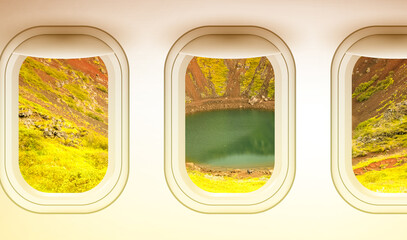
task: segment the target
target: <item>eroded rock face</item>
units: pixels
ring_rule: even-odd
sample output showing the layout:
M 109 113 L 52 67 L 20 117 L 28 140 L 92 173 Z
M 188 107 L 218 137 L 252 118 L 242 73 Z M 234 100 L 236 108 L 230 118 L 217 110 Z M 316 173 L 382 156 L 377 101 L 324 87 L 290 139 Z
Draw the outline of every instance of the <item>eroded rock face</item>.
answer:
M 248 59 L 220 59 L 200 58 L 194 57 L 188 65 L 185 77 L 185 96 L 186 114 L 208 111 L 232 109 L 251 109 L 274 110 L 274 71 L 269 61 L 265 57 Z M 270 103 L 264 104 L 266 102 Z
M 24 110 L 20 110 L 19 117 L 20 115 L 20 121 L 28 128 L 33 128 L 41 131 L 44 138 L 56 138 L 61 139 L 63 144 L 67 146 L 79 146 L 80 142 L 79 139 L 87 136 L 88 132 L 86 129 L 80 128 L 78 129 L 69 125 L 63 118 L 59 119 L 43 114 L 30 110 L 29 111 L 22 109 Z

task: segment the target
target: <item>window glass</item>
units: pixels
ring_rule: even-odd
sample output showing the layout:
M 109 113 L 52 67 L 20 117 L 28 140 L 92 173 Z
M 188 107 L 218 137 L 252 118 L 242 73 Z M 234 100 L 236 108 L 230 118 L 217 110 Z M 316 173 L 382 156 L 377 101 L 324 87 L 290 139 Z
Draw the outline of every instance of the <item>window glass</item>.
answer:
M 407 59 L 385 59 L 364 57 L 360 57 L 353 68 L 352 79 L 352 162 L 354 174 L 360 183 L 365 187 L 374 192 L 393 193 L 407 193 L 407 156 Z
M 106 172 L 108 165 L 108 74 L 104 62 L 98 57 L 74 59 L 55 59 L 27 57 L 20 68 L 19 79 L 19 165 L 21 173 L 27 183 L 35 189 L 42 192 L 57 193 L 76 193 L 88 191 L 100 183 Z
M 255 191 L 264 185 L 273 173 L 274 163 L 274 125 L 274 95 L 275 89 L 273 68 L 268 58 L 263 57 L 240 59 L 220 59 L 200 57 L 193 57 L 188 66 L 185 77 L 185 157 L 187 172 L 193 183 L 205 191 L 217 193 L 243 193 Z

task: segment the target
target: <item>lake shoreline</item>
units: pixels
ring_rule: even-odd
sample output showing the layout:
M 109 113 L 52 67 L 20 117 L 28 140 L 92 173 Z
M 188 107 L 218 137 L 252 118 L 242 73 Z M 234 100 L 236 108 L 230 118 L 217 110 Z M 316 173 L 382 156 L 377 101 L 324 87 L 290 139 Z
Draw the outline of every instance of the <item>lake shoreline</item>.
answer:
M 267 98 L 253 97 L 249 99 L 245 97 L 233 98 L 221 97 L 223 98 L 212 98 L 208 99 L 196 100 L 191 102 L 187 102 L 185 106 L 185 114 L 190 115 L 195 113 L 215 111 L 224 110 L 254 110 L 275 111 L 275 105 L 274 101 Z
M 187 172 L 192 171 L 198 171 L 202 173 L 209 174 L 214 176 L 225 177 L 230 177 L 238 179 L 253 178 L 257 178 L 265 176 L 271 176 L 273 172 L 273 168 L 271 167 L 246 168 L 227 168 L 213 167 L 206 165 L 198 164 L 190 162 L 186 162 L 186 166 Z

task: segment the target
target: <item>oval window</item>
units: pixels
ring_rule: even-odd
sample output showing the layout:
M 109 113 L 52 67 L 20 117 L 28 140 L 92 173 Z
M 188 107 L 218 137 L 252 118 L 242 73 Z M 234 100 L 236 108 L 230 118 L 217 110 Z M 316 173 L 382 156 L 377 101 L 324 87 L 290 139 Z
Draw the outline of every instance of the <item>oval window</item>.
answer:
M 17 35 L 6 47 L 1 58 L 1 71 L 5 73 L 0 79 L 5 88 L 1 88 L 3 98 L 0 103 L 5 118 L 0 120 L 3 127 L 0 150 L 5 154 L 0 157 L 2 167 L 0 173 L 2 185 L 10 198 L 21 207 L 31 211 L 45 213 L 73 213 L 94 212 L 107 206 L 119 196 L 125 185 L 128 173 L 128 128 L 127 111 L 128 67 L 125 55 L 119 44 L 110 36 L 98 29 L 87 27 L 62 27 L 42 27 L 32 28 Z
M 108 73 L 103 60 L 99 57 L 72 59 L 59 59 L 27 57 L 21 65 L 19 76 L 19 166 L 20 171 L 24 179 L 30 186 L 39 191 L 53 193 L 73 193 L 86 192 L 97 186 L 105 176 L 108 166 Z
M 407 213 L 407 197 L 405 172 L 406 168 L 406 139 L 405 134 L 407 121 L 405 109 L 406 101 L 405 93 L 406 85 L 407 27 L 370 27 L 358 31 L 350 35 L 339 47 L 334 57 L 332 68 L 332 170 L 334 182 L 339 192 L 347 202 L 360 210 L 375 213 Z
M 263 211 L 277 204 L 288 193 L 294 178 L 295 167 L 294 150 L 294 91 L 294 63 L 289 49 L 277 36 L 266 30 L 255 27 L 202 27 L 187 33 L 175 43 L 167 58 L 165 76 L 165 110 L 166 131 L 165 173 L 168 184 L 175 197 L 185 205 L 194 210 L 207 213 L 250 213 Z

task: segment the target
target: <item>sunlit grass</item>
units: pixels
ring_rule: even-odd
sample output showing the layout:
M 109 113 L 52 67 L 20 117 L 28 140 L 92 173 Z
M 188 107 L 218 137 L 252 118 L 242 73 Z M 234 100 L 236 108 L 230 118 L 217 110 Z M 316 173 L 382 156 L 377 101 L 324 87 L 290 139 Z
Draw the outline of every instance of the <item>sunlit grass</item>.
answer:
M 195 184 L 200 188 L 206 191 L 216 193 L 246 193 L 255 191 L 262 187 L 269 179 L 270 177 L 269 175 L 265 175 L 259 178 L 247 178 L 241 179 L 225 176 L 214 176 L 214 175 L 194 170 L 187 170 L 189 176 L 194 184 Z
M 108 137 L 91 126 L 83 116 L 87 116 L 103 122 L 102 116 L 107 116 L 107 111 L 102 111 L 103 107 L 91 96 L 97 83 L 84 73 L 74 69 L 64 61 L 56 59 L 44 59 L 27 57 L 21 67 L 19 77 L 19 165 L 21 174 L 30 186 L 42 192 L 59 193 L 76 193 L 88 191 L 100 183 L 105 176 L 108 165 Z M 100 59 L 94 59 L 100 66 Z
M 42 132 L 36 129 L 29 129 L 20 124 L 19 137 L 19 165 L 22 175 L 28 184 L 34 188 L 42 192 L 63 193 L 75 193 L 88 191 L 100 183 L 106 172 L 108 164 L 107 138 L 97 133 L 93 133 L 84 138 L 79 148 L 72 146 L 64 146 L 61 139 L 45 138 L 42 136 Z
M 361 175 L 356 176 L 359 182 L 365 187 L 370 190 L 375 192 L 390 193 L 403 193 L 407 192 L 407 163 L 399 167 L 390 168 L 379 171 L 369 171 Z

